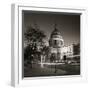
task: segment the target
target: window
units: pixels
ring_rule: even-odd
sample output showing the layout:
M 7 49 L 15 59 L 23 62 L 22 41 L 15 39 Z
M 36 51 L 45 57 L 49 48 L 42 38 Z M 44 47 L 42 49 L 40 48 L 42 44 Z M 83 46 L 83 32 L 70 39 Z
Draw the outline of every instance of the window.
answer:
M 54 40 L 54 45 L 57 45 L 57 40 Z

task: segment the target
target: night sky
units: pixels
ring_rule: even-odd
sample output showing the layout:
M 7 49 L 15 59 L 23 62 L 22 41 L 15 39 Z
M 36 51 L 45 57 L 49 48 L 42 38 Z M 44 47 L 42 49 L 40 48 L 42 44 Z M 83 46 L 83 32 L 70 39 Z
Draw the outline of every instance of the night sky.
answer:
M 69 45 L 73 43 L 79 43 L 80 41 L 80 15 L 78 14 L 79 15 L 75 14 L 61 13 L 55 13 L 45 12 L 33 11 L 35 12 L 31 11 L 23 11 L 23 15 L 24 19 L 23 18 L 24 22 L 23 20 L 24 24 L 24 29 L 22 30 L 24 30 L 29 26 L 31 25 L 34 26 L 34 24 L 37 24 L 44 33 L 45 31 L 46 36 L 47 34 L 47 39 L 49 40 L 51 32 L 54 30 L 54 24 L 57 24 L 57 28 L 60 32 L 62 37 L 63 37 L 65 46 L 66 45 Z

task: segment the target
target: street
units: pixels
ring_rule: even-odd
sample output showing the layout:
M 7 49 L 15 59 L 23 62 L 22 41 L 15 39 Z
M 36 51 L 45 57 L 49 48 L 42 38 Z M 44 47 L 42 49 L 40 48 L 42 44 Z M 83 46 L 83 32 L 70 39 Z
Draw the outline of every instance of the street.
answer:
M 80 65 L 73 65 L 67 64 L 63 64 L 59 65 L 61 64 L 55 65 L 45 65 L 44 64 L 43 69 L 40 64 L 33 64 L 31 65 L 33 66 L 29 65 L 24 68 L 24 77 L 33 77 L 46 76 L 56 76 L 69 75 L 80 75 Z

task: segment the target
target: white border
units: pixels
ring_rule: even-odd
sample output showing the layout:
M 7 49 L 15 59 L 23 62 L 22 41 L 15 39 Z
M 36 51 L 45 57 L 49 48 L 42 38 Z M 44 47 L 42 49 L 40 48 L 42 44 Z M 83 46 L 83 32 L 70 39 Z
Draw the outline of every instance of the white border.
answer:
M 12 47 L 12 53 L 11 57 L 12 55 L 11 75 L 12 73 L 11 78 L 11 82 L 12 86 L 26 86 L 30 85 L 28 86 L 37 85 L 44 85 L 52 83 L 52 80 L 55 80 L 53 81 L 54 83 L 52 84 L 58 83 L 56 82 L 60 83 L 79 82 L 83 82 L 87 81 L 87 68 L 86 64 L 87 66 L 87 61 L 85 59 L 84 50 L 85 52 L 84 47 L 84 40 L 83 42 L 84 38 L 85 30 L 87 30 L 87 20 L 86 22 L 87 10 L 84 8 L 69 8 L 63 7 L 65 8 L 61 7 L 59 8 L 43 7 L 39 7 L 26 5 L 20 4 L 16 4 L 14 5 L 13 3 L 12 7 L 11 11 L 12 11 L 11 19 L 12 19 L 11 23 L 12 35 L 11 34 L 12 41 L 11 39 Z M 77 75 L 73 76 L 74 75 L 64 76 L 60 76 L 44 77 L 35 77 L 22 79 L 22 10 L 26 10 L 41 11 L 58 12 L 76 13 L 81 13 L 81 51 L 82 49 L 81 54 L 81 75 Z M 43 79 L 43 83 L 42 81 Z

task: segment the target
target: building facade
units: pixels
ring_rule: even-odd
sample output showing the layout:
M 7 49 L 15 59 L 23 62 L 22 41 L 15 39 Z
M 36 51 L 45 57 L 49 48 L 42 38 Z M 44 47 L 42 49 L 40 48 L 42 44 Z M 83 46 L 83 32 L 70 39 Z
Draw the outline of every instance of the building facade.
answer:
M 80 57 L 80 44 L 74 44 L 67 46 L 64 45 L 64 41 L 62 36 L 61 35 L 59 30 L 55 27 L 55 28 L 51 34 L 49 41 L 50 57 L 51 62 L 61 62 L 66 58 L 64 57 L 69 58 L 75 57 L 75 55 Z

